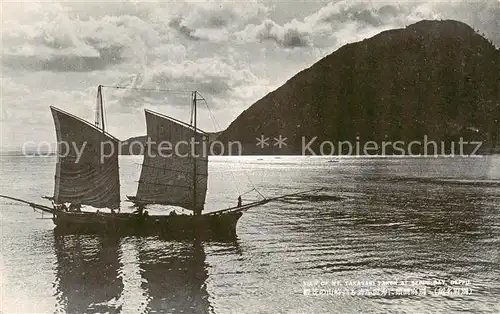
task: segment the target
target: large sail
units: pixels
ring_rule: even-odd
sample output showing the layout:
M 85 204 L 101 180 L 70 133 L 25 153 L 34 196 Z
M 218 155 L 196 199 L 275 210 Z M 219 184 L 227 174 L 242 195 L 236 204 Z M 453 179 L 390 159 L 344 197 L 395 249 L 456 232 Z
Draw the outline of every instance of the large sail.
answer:
M 144 158 L 136 197 L 138 201 L 146 203 L 154 203 L 178 206 L 195 211 L 203 211 L 207 189 L 208 159 L 201 143 L 208 139 L 204 133 L 196 132 L 196 137 L 193 127 L 182 122 L 149 110 L 145 110 L 147 129 L 147 136 L 149 144 L 144 151 Z
M 98 208 L 109 208 L 114 209 L 120 207 L 120 189 L 119 180 L 118 149 L 119 141 L 115 138 L 89 123 L 77 117 L 51 106 L 58 142 L 58 159 L 56 169 L 54 195 L 54 202 L 59 203 L 67 202 L 84 205 L 88 205 Z

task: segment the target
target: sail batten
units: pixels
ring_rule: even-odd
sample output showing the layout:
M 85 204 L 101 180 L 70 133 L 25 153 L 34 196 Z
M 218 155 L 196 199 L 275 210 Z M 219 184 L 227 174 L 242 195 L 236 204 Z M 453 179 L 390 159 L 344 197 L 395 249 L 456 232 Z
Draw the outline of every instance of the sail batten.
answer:
M 153 151 L 158 152 L 160 143 L 169 142 L 173 148 L 180 142 L 190 143 L 194 138 L 200 145 L 184 145 L 167 155 L 156 154 L 148 154 L 145 149 L 136 198 L 143 203 L 152 203 L 179 206 L 192 210 L 202 210 L 205 202 L 207 188 L 208 166 L 208 159 L 202 150 L 201 142 L 208 139 L 204 132 L 195 129 L 191 126 L 178 120 L 163 115 L 146 109 L 147 138 L 151 146 L 147 148 L 149 152 Z
M 147 184 L 154 185 L 168 186 L 171 187 L 184 188 L 192 190 L 193 188 L 193 186 L 189 186 L 174 184 L 159 183 L 155 182 L 149 182 L 139 181 L 139 183 L 147 185 Z
M 164 170 L 166 171 L 179 172 L 186 173 L 190 173 L 192 172 L 181 169 L 167 168 L 157 167 L 150 165 L 142 164 L 142 167 L 147 167 Z M 198 176 L 207 176 L 208 174 L 204 173 L 206 174 L 200 173 L 195 174 Z
M 98 208 L 119 208 L 120 202 L 119 170 L 118 161 L 118 140 L 112 136 L 88 122 L 54 107 L 50 107 L 54 120 L 58 145 L 58 157 L 56 168 L 54 191 L 54 202 L 59 203 L 71 203 L 92 206 Z

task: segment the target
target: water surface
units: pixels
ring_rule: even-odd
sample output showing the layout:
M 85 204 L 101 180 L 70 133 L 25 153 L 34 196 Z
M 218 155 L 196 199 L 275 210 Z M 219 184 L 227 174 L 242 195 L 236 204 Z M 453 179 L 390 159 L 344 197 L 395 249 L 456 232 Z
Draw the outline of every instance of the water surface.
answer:
M 0 310 L 4 312 L 59 313 L 271 313 L 281 312 L 290 313 L 499 313 L 500 277 L 500 160 L 499 156 L 475 158 L 341 158 L 339 163 L 328 162 L 328 158 L 304 157 L 253 157 L 215 157 L 210 159 L 207 209 L 211 210 L 236 205 L 238 195 L 255 188 L 268 197 L 319 187 L 326 189 L 317 196 L 294 198 L 252 209 L 245 213 L 238 224 L 238 239 L 231 242 L 165 241 L 156 237 L 144 238 L 129 237 L 116 239 L 96 236 L 54 236 L 52 222 L 30 208 L 7 200 L 0 200 Z M 441 280 L 449 282 L 456 279 L 467 280 L 472 293 L 452 296 L 376 296 L 304 295 L 304 281 L 338 281 Z M 1 156 L 1 193 L 44 203 L 40 196 L 52 195 L 55 164 L 55 157 Z M 141 157 L 123 155 L 120 159 L 122 197 L 136 192 Z M 257 200 L 259 195 L 253 192 L 244 195 L 244 201 Z M 132 210 L 125 201 L 121 210 Z

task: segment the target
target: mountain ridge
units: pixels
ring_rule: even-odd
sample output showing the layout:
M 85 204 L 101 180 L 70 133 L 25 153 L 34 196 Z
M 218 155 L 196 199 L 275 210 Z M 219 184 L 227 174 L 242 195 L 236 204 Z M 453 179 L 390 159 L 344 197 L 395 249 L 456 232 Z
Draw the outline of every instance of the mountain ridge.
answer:
M 424 135 L 435 141 L 442 141 L 448 144 L 463 137 L 469 140 L 481 140 L 485 142 L 482 152 L 496 151 L 499 145 L 500 123 L 500 51 L 466 24 L 452 20 L 436 21 L 424 20 L 403 28 L 384 31 L 370 38 L 343 46 L 306 69 L 299 72 L 274 91 L 270 92 L 240 114 L 217 139 L 228 145 L 236 140 L 243 144 L 243 154 L 303 154 L 304 139 L 318 138 L 317 144 L 327 141 L 355 141 L 360 139 L 363 144 L 369 141 L 400 140 L 408 142 L 422 139 Z M 262 136 L 272 139 L 281 135 L 288 140 L 287 146 L 278 147 L 276 142 L 264 147 L 256 146 L 256 139 Z M 479 130 L 471 133 L 470 128 Z

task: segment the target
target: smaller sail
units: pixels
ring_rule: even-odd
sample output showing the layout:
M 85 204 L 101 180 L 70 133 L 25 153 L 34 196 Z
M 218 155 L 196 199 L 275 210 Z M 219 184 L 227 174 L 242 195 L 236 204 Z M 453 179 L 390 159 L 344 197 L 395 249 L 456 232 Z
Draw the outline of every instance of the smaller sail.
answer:
M 88 205 L 98 208 L 108 208 L 115 209 L 120 207 L 120 195 L 118 153 L 119 140 L 104 132 L 88 122 L 54 107 L 51 107 L 58 141 L 58 158 L 56 169 L 54 192 L 54 202 L 59 203 L 67 202 L 84 205 Z
M 147 137 L 151 145 L 145 149 L 141 173 L 136 198 L 141 202 L 162 204 L 178 206 L 195 211 L 203 210 L 207 191 L 208 159 L 202 143 L 207 141 L 206 133 L 194 132 L 194 127 L 174 119 L 146 109 Z M 198 144 L 190 144 L 193 140 Z M 165 150 L 166 146 L 172 149 Z

